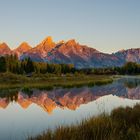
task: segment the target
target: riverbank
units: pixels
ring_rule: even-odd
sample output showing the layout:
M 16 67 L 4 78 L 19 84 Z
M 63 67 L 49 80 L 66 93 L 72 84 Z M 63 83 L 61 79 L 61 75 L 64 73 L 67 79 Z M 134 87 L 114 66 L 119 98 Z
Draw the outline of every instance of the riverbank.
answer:
M 135 108 L 125 107 L 127 108 L 121 108 L 121 107 L 112 111 L 113 112 L 109 115 L 103 115 L 96 117 L 91 118 L 83 121 L 81 123 L 69 126 L 63 127 L 62 126 L 58 128 L 54 131 L 49 130 L 49 131 L 37 136 L 38 137 L 32 138 L 32 137 L 27 140 L 139 140 L 140 138 L 140 105 L 137 105 L 133 107 Z
M 25 75 L 18 75 L 10 73 L 4 73 L 0 74 L 0 89 L 13 88 L 36 88 L 51 89 L 54 87 L 62 87 L 66 88 L 71 87 L 87 86 L 89 86 L 100 85 L 109 83 L 113 82 L 113 78 L 112 76 L 102 75 L 90 75 L 78 74 L 74 75 L 70 74 L 64 75 L 43 74 L 34 74 L 30 77 L 28 77 Z

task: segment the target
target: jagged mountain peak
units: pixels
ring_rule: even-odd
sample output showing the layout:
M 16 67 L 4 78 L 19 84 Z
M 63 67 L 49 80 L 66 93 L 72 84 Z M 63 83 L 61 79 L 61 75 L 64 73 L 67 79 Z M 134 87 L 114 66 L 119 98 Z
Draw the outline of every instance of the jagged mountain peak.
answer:
M 48 45 L 54 43 L 52 37 L 50 36 L 46 37 L 41 43 L 43 45 Z
M 88 53 L 92 53 L 95 52 L 93 53 L 97 52 L 95 53 L 99 52 L 98 53 L 100 52 L 96 50 L 96 49 L 88 47 L 89 46 L 83 45 L 82 45 L 75 41 L 77 40 L 73 39 L 70 39 L 72 40 L 69 40 L 60 47 L 60 50 L 64 52 L 76 53 L 81 55 L 87 52 L 88 50 Z
M 46 38 L 41 42 L 41 43 L 37 45 L 38 46 L 33 49 L 37 49 L 35 48 L 39 49 L 49 51 L 53 48 L 54 48 L 56 44 L 54 43 L 52 37 L 50 36 Z
M 27 42 L 23 42 L 14 50 L 28 50 L 32 48 Z
M 65 42 L 66 41 L 62 40 L 57 43 L 58 44 L 64 44 Z
M 11 50 L 8 45 L 4 42 L 0 44 L 0 55 L 2 55 L 11 54 Z
M 21 56 L 21 59 L 27 57 L 34 58 L 35 61 L 41 61 L 45 58 L 46 58 L 48 54 L 52 49 L 56 47 L 56 45 L 53 41 L 51 36 L 50 36 L 46 38 L 40 43 L 35 47 L 31 49 L 26 53 L 25 52 L 23 56 Z
M 23 42 L 15 49 L 14 49 L 12 53 L 17 55 L 19 57 L 24 53 L 28 51 L 32 48 L 27 42 Z
M 66 45 L 71 46 L 77 45 L 78 44 L 75 39 L 70 39 L 72 40 L 68 40 L 66 43 Z
M 116 52 L 116 53 L 120 52 L 121 53 L 127 50 L 124 49 L 122 49 Z
M 129 49 L 123 49 L 116 52 L 116 53 L 121 52 L 125 52 L 136 51 L 140 50 L 140 48 L 131 48 Z
M 0 43 L 0 48 L 9 48 L 10 49 L 8 45 L 4 42 L 2 43 Z
M 21 43 L 20 46 L 23 45 L 21 46 L 25 45 L 28 45 L 29 46 L 28 42 L 25 41 Z
M 125 62 L 129 62 L 128 61 L 140 63 L 140 48 L 132 48 L 130 49 L 129 49 L 121 51 L 116 52 L 115 55 L 116 56 L 120 59 L 124 60 Z

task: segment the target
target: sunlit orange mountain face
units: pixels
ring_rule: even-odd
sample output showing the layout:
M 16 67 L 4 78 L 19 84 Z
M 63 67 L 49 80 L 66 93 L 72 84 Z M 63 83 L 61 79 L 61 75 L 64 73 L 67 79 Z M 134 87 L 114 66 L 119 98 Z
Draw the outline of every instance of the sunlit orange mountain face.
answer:
M 75 88 L 67 89 L 57 88 L 59 89 L 54 89 L 50 91 L 45 90 L 31 89 L 29 92 L 22 90 L 17 91 L 17 90 L 9 92 L 8 94 L 8 91 L 0 91 L 1 92 L 0 97 L 0 108 L 4 108 L 3 109 L 7 108 L 10 103 L 14 101 L 14 102 L 19 104 L 23 109 L 27 109 L 30 105 L 35 104 L 50 114 L 57 108 L 64 109 L 75 110 L 79 108 L 82 104 L 87 104 L 98 99 L 99 98 L 103 96 L 111 94 L 122 98 L 135 99 L 140 99 L 140 81 L 138 80 L 129 79 L 129 83 L 127 79 L 121 79 L 117 81 L 116 81 L 111 84 L 101 86 L 91 87 L 92 88 L 87 87 Z M 131 82 L 131 86 L 129 86 L 130 84 Z
M 60 41 L 56 44 L 53 40 L 52 37 L 47 37 L 40 43 L 36 46 L 35 47 L 31 47 L 28 43 L 24 42 L 19 45 L 20 46 L 13 50 L 10 49 L 6 43 L 4 43 L 0 44 L 0 54 L 1 56 L 6 55 L 16 54 L 19 58 L 21 60 L 26 58 L 29 57 L 34 61 L 41 62 L 58 63 L 73 64 L 77 68 L 82 68 L 101 67 L 117 66 L 121 66 L 125 63 L 129 61 L 140 63 L 140 48 L 124 50 L 111 54 L 107 54 L 99 51 L 93 48 L 86 45 L 82 45 L 78 43 L 73 39 L 66 41 Z
M 12 51 L 12 53 L 17 55 L 19 57 L 24 53 L 28 52 L 32 47 L 26 42 L 24 42 L 20 44 L 17 48 Z
M 10 49 L 6 43 L 1 43 L 0 46 L 0 55 L 6 55 L 6 54 L 10 55 L 12 51 Z

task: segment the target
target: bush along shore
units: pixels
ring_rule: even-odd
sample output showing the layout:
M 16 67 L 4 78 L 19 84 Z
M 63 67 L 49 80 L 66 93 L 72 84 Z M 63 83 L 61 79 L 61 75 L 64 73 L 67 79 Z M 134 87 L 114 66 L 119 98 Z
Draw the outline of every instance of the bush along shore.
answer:
M 133 108 L 129 107 L 123 108 L 121 107 L 112 111 L 110 115 L 106 115 L 104 114 L 97 117 L 93 117 L 89 119 L 83 120 L 81 123 L 69 126 L 64 126 L 66 127 L 61 126 L 57 128 L 54 131 L 50 130 L 39 135 L 35 137 L 31 137 L 27 139 L 30 140 L 140 140 L 140 105 L 135 105 Z
M 11 73 L 1 73 L 0 76 L 0 89 L 21 88 L 32 88 L 47 89 L 51 89 L 55 87 L 59 87 L 68 88 L 72 87 L 89 86 L 100 85 L 109 83 L 113 82 L 113 77 L 109 76 L 101 75 L 93 75 L 75 74 L 60 75 L 46 74 L 33 74 L 32 77 L 28 77 L 25 75 L 19 75 Z

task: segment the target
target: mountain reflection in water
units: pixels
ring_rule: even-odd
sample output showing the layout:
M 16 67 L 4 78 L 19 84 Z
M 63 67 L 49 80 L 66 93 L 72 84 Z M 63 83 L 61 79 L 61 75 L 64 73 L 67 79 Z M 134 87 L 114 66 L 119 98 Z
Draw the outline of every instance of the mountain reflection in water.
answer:
M 18 103 L 23 109 L 27 109 L 31 104 L 35 104 L 41 107 L 42 109 L 50 114 L 52 113 L 54 109 L 58 107 L 58 108 L 65 109 L 76 110 L 80 105 L 89 103 L 90 102 L 96 100 L 101 97 L 110 94 L 118 96 L 118 97 L 139 100 L 140 98 L 140 79 L 134 78 L 123 78 L 116 81 L 115 81 L 111 84 L 100 86 L 90 87 L 86 87 L 76 88 L 66 89 L 60 88 L 49 91 L 43 90 L 34 89 L 26 90 L 8 90 L 6 91 L 2 90 L 0 94 L 0 108 L 6 109 L 10 102 Z
M 41 133 L 47 129 L 54 129 L 60 125 L 62 126 L 74 124 L 88 117 L 100 115 L 102 113 L 109 113 L 115 108 L 121 106 L 125 107 L 128 106 L 132 106 L 136 104 L 136 103 L 140 103 L 140 79 L 134 77 L 130 78 L 122 78 L 113 82 L 113 83 L 106 85 L 90 87 L 86 87 L 66 89 L 60 88 L 51 90 L 51 91 L 35 89 L 26 89 L 26 88 L 18 90 L 15 89 L 1 90 L 0 93 L 0 139 L 5 140 L 25 140 L 29 136 L 33 136 L 37 135 Z

